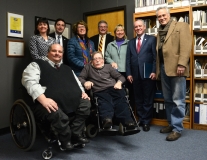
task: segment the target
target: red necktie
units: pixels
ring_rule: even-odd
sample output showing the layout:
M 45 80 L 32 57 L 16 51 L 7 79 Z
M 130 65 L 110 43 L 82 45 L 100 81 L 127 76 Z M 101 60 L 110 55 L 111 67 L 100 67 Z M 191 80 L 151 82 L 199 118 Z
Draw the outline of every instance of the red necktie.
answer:
M 137 53 L 141 52 L 140 51 L 141 45 L 141 38 L 139 36 L 137 46 Z

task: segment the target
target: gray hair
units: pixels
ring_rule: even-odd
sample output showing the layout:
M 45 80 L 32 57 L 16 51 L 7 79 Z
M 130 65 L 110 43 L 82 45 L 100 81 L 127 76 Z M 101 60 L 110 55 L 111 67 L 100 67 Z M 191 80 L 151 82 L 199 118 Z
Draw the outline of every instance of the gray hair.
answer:
M 146 28 L 145 21 L 142 19 L 136 19 L 135 23 L 137 21 L 141 21 Z
M 52 47 L 54 44 L 59 44 L 62 48 L 64 54 L 64 48 L 58 43 L 56 42 L 52 44 L 48 47 L 48 53 L 51 51 Z
M 108 23 L 104 20 L 100 20 L 98 23 L 98 27 L 99 27 L 101 23 L 105 23 L 107 27 L 108 25 Z
M 158 7 L 156 11 L 156 17 L 157 15 L 159 10 L 164 9 L 166 10 L 169 15 L 170 15 L 170 11 L 169 8 L 165 7 L 167 6 L 161 6 L 163 7 Z

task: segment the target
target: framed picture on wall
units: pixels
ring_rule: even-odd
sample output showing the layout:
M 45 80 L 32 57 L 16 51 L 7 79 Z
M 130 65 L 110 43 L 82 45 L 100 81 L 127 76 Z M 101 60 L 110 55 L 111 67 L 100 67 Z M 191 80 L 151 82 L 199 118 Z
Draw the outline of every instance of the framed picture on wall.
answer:
M 67 23 L 66 21 L 66 26 L 64 32 L 63 31 L 63 36 L 64 36 L 69 39 L 71 38 L 71 32 L 72 30 L 71 23 Z M 55 20 L 47 18 L 48 20 L 49 25 L 50 29 L 50 33 L 51 33 L 55 32 L 54 23 L 55 25 Z M 42 17 L 35 16 L 35 25 L 36 27 L 36 23 L 39 18 L 40 18 Z
M 7 36 L 14 37 L 23 38 L 23 29 L 24 19 L 23 15 L 16 14 L 7 12 Z
M 6 52 L 8 57 L 20 57 L 24 56 L 24 41 L 20 40 L 7 40 L 6 43 Z

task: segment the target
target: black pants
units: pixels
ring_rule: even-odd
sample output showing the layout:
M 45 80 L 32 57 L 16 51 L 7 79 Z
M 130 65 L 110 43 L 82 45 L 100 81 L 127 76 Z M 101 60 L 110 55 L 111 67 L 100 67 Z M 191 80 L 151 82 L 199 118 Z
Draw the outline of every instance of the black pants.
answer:
M 114 114 L 115 116 L 117 121 L 122 123 L 129 122 L 133 121 L 132 118 L 129 108 L 128 104 L 125 97 L 125 93 L 123 89 L 115 89 L 112 87 L 109 88 L 103 91 L 97 92 L 94 93 L 94 96 L 98 97 L 98 107 L 101 120 L 105 119 L 106 118 L 113 118 Z
M 52 111 L 50 114 L 41 104 L 39 104 L 32 107 L 31 107 L 33 112 L 36 119 L 43 120 L 47 120 L 50 124 L 53 131 L 57 134 L 59 139 L 61 142 L 70 141 L 72 133 L 73 134 L 77 135 L 82 133 L 85 126 L 85 121 L 90 114 L 90 110 L 91 104 L 89 100 L 85 100 L 81 98 L 80 101 L 80 103 L 76 111 L 75 112 L 75 116 L 74 120 L 70 123 L 70 127 L 69 124 L 69 119 L 68 114 L 64 113 L 60 108 L 55 112 Z

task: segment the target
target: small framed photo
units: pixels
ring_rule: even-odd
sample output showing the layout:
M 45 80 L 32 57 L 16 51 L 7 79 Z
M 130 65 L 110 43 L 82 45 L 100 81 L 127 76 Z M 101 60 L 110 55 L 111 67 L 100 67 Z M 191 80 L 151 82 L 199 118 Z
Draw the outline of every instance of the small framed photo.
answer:
M 6 43 L 6 52 L 8 57 L 20 57 L 24 56 L 24 41 L 20 40 L 7 40 Z
M 72 30 L 71 24 L 66 22 L 66 24 L 65 29 L 62 35 L 69 39 L 71 38 Z M 55 20 L 47 18 L 48 20 L 49 25 L 50 29 L 50 33 L 51 33 L 55 32 L 54 23 L 55 25 Z M 35 16 L 35 25 L 37 21 L 37 20 L 42 17 Z
M 8 12 L 7 15 L 7 36 L 14 37 L 23 38 L 23 28 L 24 20 L 23 15 L 22 15 L 11 13 Z

